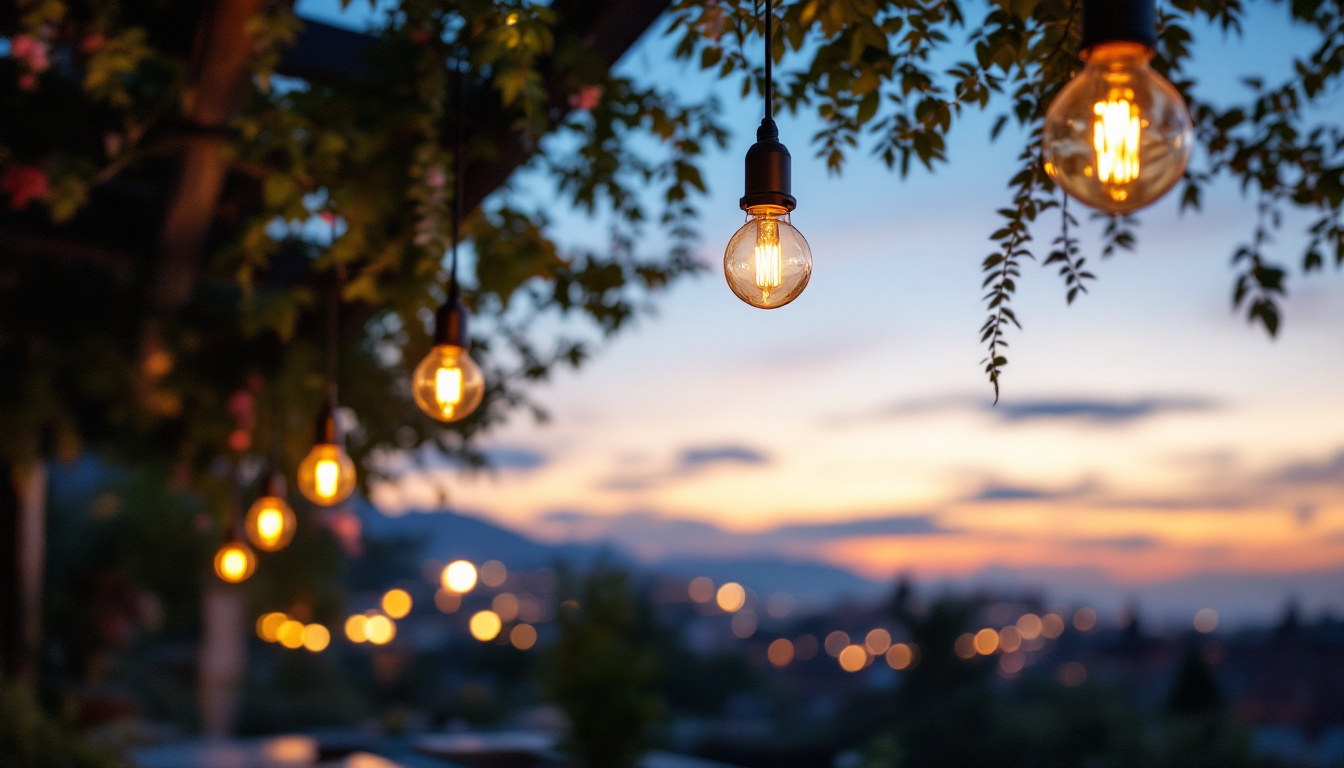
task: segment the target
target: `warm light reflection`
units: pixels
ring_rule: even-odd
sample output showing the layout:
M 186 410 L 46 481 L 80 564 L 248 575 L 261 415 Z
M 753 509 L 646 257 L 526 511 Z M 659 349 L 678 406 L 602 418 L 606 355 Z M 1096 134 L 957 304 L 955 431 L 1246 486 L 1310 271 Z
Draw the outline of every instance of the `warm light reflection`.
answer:
M 704 576 L 693 578 L 688 586 L 688 595 L 694 602 L 703 604 L 711 602 L 714 599 L 716 592 L 713 580 Z
M 974 647 L 976 652 L 982 655 L 989 655 L 994 653 L 997 649 L 999 645 L 999 636 L 997 632 L 991 628 L 985 628 L 974 634 Z
M 1043 628 L 1042 619 L 1035 614 L 1029 613 L 1020 617 L 1016 623 L 1017 629 L 1023 640 L 1030 641 L 1034 640 L 1041 636 Z
M 886 660 L 889 666 L 895 670 L 904 670 L 910 666 L 914 657 L 913 652 L 910 646 L 904 643 L 898 643 L 891 646 L 886 653 Z
M 356 643 L 362 643 L 368 640 L 366 632 L 366 625 L 368 621 L 368 617 L 361 614 L 357 614 L 349 617 L 346 621 L 344 627 L 345 634 L 350 641 Z
M 475 587 L 478 576 L 476 567 L 470 562 L 463 560 L 458 560 L 451 563 L 444 568 L 441 578 L 442 586 L 446 589 L 459 594 L 469 593 Z
M 533 647 L 537 640 L 537 633 L 535 628 L 528 624 L 520 624 L 513 627 L 509 634 L 510 643 L 519 650 L 527 650 Z
M 469 624 L 470 633 L 477 641 L 486 642 L 496 639 L 502 628 L 502 622 L 498 614 L 490 610 L 478 611 L 471 618 Z
M 768 646 L 767 653 L 767 659 L 774 666 L 778 668 L 783 668 L 793 661 L 795 652 L 793 643 L 783 637 L 775 640 Z
M 862 646 L 854 644 L 843 648 L 837 658 L 842 669 L 847 672 L 856 672 L 861 670 L 867 665 L 869 658 L 867 651 Z
M 409 593 L 402 589 L 391 589 L 382 596 L 381 605 L 383 612 L 392 619 L 400 619 L 409 614 L 413 606 L 413 602 Z
M 1194 626 L 1197 631 L 1204 634 L 1208 634 L 1213 632 L 1217 628 L 1219 619 L 1218 614 L 1212 608 L 1205 608 L 1198 611 L 1194 617 Z
M 364 631 L 367 641 L 375 645 L 386 645 L 394 639 L 396 634 L 396 625 L 392 620 L 381 614 L 369 616 L 364 626 Z
M 318 624 L 308 624 L 303 631 L 303 639 L 302 643 L 304 648 L 311 652 L 317 653 L 326 649 L 330 642 L 330 632 L 326 627 Z
M 725 612 L 733 613 L 743 608 L 746 601 L 746 591 L 741 585 L 734 582 L 727 582 L 719 588 L 716 598 L 718 607 Z

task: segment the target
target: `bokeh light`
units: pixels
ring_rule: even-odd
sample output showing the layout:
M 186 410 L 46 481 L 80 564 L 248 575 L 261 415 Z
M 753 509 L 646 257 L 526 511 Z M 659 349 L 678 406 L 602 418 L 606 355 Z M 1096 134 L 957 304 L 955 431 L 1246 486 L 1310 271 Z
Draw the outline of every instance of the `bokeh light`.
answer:
M 1023 640 L 1031 641 L 1041 636 L 1043 628 L 1043 624 L 1041 618 L 1031 612 L 1020 617 L 1016 623 L 1016 626 L 1020 635 Z
M 325 626 L 318 624 L 308 624 L 303 631 L 303 647 L 312 652 L 317 653 L 326 649 L 330 642 L 330 632 Z
M 413 603 L 410 594 L 404 590 L 399 588 L 390 590 L 383 595 L 381 605 L 383 612 L 392 619 L 401 619 L 410 613 Z
M 1087 678 L 1087 671 L 1085 666 L 1078 662 L 1068 662 L 1059 666 L 1056 674 L 1057 678 L 1062 685 L 1069 687 L 1075 687 L 1083 684 Z
M 715 596 L 715 589 L 714 582 L 708 577 L 702 575 L 691 580 L 688 587 L 688 592 L 689 596 L 694 602 L 703 604 L 711 602 Z
M 346 621 L 344 627 L 345 634 L 350 641 L 356 643 L 362 643 L 368 640 L 366 632 L 366 625 L 368 621 L 368 617 L 361 614 L 357 614 L 349 617 Z
M 838 657 L 839 664 L 844 671 L 853 673 L 862 670 L 868 662 L 868 654 L 864 647 L 856 644 L 852 644 L 842 649 Z
M 746 639 L 751 637 L 755 633 L 758 623 L 757 617 L 752 613 L 746 612 L 742 612 L 733 616 L 731 623 L 731 628 L 734 635 L 741 639 Z
M 866 635 L 864 643 L 869 653 L 875 656 L 884 654 L 891 646 L 891 634 L 886 630 L 881 628 L 877 628 L 872 630 Z
M 1097 616 L 1095 611 L 1089 607 L 1084 607 L 1077 610 L 1073 617 L 1073 625 L 1075 629 L 1081 632 L 1086 632 L 1096 628 Z
M 482 610 L 473 615 L 469 623 L 470 632 L 475 639 L 482 642 L 487 642 L 495 639 L 499 634 L 502 628 L 502 622 L 498 614 L 490 610 Z
M 501 562 L 497 560 L 491 560 L 482 564 L 480 569 L 479 576 L 481 583 L 488 587 L 495 588 L 503 586 L 507 579 L 508 572 L 506 566 Z
M 460 594 L 468 593 L 475 587 L 478 576 L 476 567 L 470 562 L 463 560 L 458 560 L 449 564 L 444 568 L 441 578 L 442 586 L 448 590 Z
M 800 661 L 808 661 L 815 657 L 819 649 L 819 643 L 816 637 L 810 634 L 805 634 L 798 637 L 794 642 L 795 658 Z
M 272 612 L 263 615 L 258 620 L 256 626 L 258 636 L 266 642 L 273 643 L 278 641 L 278 634 L 280 627 L 290 618 L 282 612 Z
M 364 627 L 364 632 L 368 642 L 377 645 L 386 645 L 394 639 L 396 634 L 396 624 L 386 616 L 379 614 L 368 617 Z
M 913 661 L 914 656 L 912 648 L 908 645 L 904 643 L 898 643 L 891 646 L 886 653 L 886 660 L 889 666 L 895 670 L 903 670 L 909 667 Z
M 954 643 L 954 651 L 959 658 L 966 659 L 970 659 L 976 655 L 975 640 L 975 635 L 966 633 L 959 636 Z
M 461 608 L 462 599 L 461 595 L 455 592 L 441 588 L 435 592 L 435 605 L 438 610 L 444 613 L 449 614 L 454 613 Z
M 288 619 L 282 624 L 277 631 L 277 638 L 280 644 L 289 649 L 297 649 L 303 646 L 304 640 L 304 624 L 292 619 Z
M 1016 651 L 1022 646 L 1022 637 L 1019 631 L 1015 625 L 1010 625 L 999 631 L 999 647 L 1005 653 L 1011 653 Z
M 1055 639 L 1061 636 L 1064 630 L 1065 625 L 1062 617 L 1054 613 L 1050 613 L 1042 618 L 1042 632 L 1043 636 L 1049 639 Z
M 727 582 L 718 589 L 716 599 L 718 607 L 725 612 L 733 613 L 743 608 L 746 601 L 746 593 L 744 588 L 736 582 Z
M 783 668 L 793 661 L 795 653 L 794 644 L 786 638 L 780 638 L 773 641 L 769 646 L 767 650 L 767 659 L 774 667 Z
M 1012 676 L 1022 671 L 1025 666 L 1026 660 L 1026 654 L 1019 651 L 1002 654 L 999 660 L 1000 671 L 1007 676 Z
M 1194 617 L 1194 626 L 1197 631 L 1204 634 L 1212 633 L 1217 627 L 1219 619 L 1218 614 L 1212 608 L 1205 608 L 1198 611 Z
M 528 624 L 519 624 L 512 628 L 509 634 L 509 639 L 512 645 L 519 650 L 527 650 L 533 647 L 537 640 L 537 632 L 535 628 Z
M 999 643 L 999 635 L 993 628 L 985 628 L 974 634 L 974 648 L 976 652 L 982 655 L 989 655 L 994 653 L 998 649 Z
M 769 596 L 766 601 L 766 613 L 773 618 L 780 619 L 784 619 L 790 616 L 793 612 L 796 605 L 796 601 L 793 595 L 787 592 L 775 592 Z
M 837 630 L 830 633 L 826 636 L 824 643 L 824 647 L 828 655 L 832 657 L 838 657 L 845 647 L 850 644 L 850 638 L 848 634 L 842 631 Z
M 493 611 L 498 614 L 501 620 L 506 623 L 512 621 L 518 617 L 519 609 L 519 601 L 516 595 L 509 593 L 502 593 L 494 597 L 491 607 Z

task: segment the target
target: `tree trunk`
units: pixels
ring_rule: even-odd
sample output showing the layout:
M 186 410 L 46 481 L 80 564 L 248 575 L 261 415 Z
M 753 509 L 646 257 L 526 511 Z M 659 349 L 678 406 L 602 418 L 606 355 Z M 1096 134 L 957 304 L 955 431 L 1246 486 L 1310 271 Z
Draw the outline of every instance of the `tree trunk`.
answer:
M 223 583 L 212 577 L 207 580 L 202 594 L 203 632 L 199 663 L 199 689 L 203 734 L 209 737 L 220 738 L 232 735 L 240 701 L 246 666 L 247 608 L 245 594 L 240 587 Z
M 39 670 L 42 627 L 42 591 L 45 561 L 45 541 L 47 474 L 45 463 L 38 462 L 22 466 L 0 461 L 0 571 L 0 671 L 6 677 L 19 680 L 30 687 L 35 687 Z

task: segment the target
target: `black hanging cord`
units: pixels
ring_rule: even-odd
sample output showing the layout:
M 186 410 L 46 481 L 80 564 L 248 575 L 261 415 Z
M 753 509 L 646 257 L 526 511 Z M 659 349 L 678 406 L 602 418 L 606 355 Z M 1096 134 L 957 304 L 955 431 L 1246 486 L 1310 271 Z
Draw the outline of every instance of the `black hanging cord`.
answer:
M 772 37 L 773 23 L 772 0 L 765 0 L 765 29 L 764 33 L 765 51 L 765 117 L 768 121 L 773 119 L 772 55 Z
M 326 363 L 327 367 L 327 392 L 329 404 L 334 410 L 337 399 L 337 365 L 340 293 L 344 279 L 344 266 L 337 263 L 334 267 L 333 278 L 329 293 L 328 302 Z M 337 237 L 336 219 L 334 214 L 331 221 L 331 244 L 333 248 Z
M 450 290 L 457 290 L 457 268 L 458 260 L 457 251 L 462 213 L 462 201 L 464 188 L 462 106 L 463 97 L 462 76 L 462 59 L 459 55 L 453 61 L 453 98 L 454 122 L 453 173 L 454 182 L 453 205 L 450 218 L 450 238 L 451 252 L 450 275 Z

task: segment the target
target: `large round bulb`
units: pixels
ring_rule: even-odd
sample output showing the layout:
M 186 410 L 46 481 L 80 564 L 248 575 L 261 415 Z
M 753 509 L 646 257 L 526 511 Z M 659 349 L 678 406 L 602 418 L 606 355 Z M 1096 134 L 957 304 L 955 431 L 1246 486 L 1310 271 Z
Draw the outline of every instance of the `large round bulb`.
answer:
M 242 541 L 232 540 L 223 545 L 217 552 L 214 559 L 214 568 L 217 575 L 223 581 L 236 584 L 244 581 L 252 575 L 255 569 L 256 561 L 252 552 Z
M 274 496 L 264 496 L 257 499 L 250 508 L 245 519 L 244 528 L 251 543 L 262 551 L 271 552 L 280 550 L 287 546 L 294 534 L 296 526 L 296 518 L 291 508 L 284 499 Z
M 1149 65 L 1154 52 L 1145 46 L 1134 42 L 1111 42 L 1095 46 L 1086 53 L 1086 68 L 1062 89 L 1049 108 L 1044 125 L 1043 148 L 1046 172 L 1070 195 L 1091 207 L 1115 214 L 1127 213 L 1151 204 L 1172 188 L 1183 175 L 1192 153 L 1193 126 L 1184 100 L 1178 91 Z
M 300 492 L 313 503 L 324 506 L 331 506 L 344 500 L 353 492 L 355 485 L 355 467 L 350 458 L 339 445 L 332 443 L 318 443 L 299 465 L 297 476 Z
M 725 252 L 724 263 L 725 276 L 731 289 L 743 301 L 758 308 L 773 309 L 790 303 L 804 290 L 810 278 L 812 263 L 810 248 L 800 232 L 790 224 L 788 210 L 781 206 L 753 206 L 747 210 L 747 221 L 732 237 Z
M 431 350 L 415 369 L 412 378 L 412 392 L 418 407 L 428 415 L 440 421 L 451 422 L 465 418 L 479 406 L 484 394 L 484 379 L 480 369 L 463 348 L 453 345 L 437 345 Z

